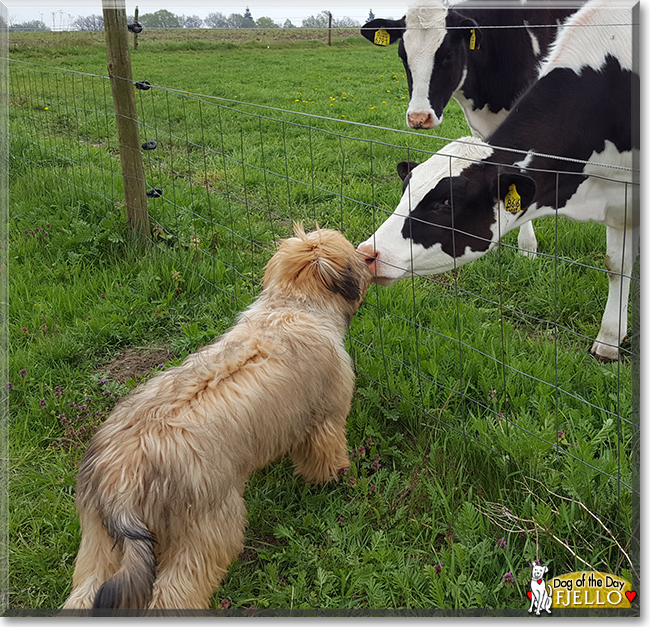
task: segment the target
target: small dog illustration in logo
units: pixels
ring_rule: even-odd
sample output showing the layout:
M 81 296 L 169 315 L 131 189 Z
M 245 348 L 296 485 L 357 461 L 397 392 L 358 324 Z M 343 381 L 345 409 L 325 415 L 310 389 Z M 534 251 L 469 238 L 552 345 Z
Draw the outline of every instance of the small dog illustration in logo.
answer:
M 546 585 L 543 578 L 549 567 L 536 564 L 533 564 L 532 568 L 531 589 L 528 595 L 531 600 L 531 604 L 528 612 L 532 613 L 534 607 L 536 607 L 536 615 L 540 615 L 541 610 L 544 610 L 551 615 L 552 593 L 551 586 Z

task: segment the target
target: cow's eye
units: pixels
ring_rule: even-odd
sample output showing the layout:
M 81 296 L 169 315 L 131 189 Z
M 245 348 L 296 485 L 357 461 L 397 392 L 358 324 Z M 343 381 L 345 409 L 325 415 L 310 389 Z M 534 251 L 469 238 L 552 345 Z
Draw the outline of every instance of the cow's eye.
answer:
M 440 209 L 445 210 L 447 211 L 451 209 L 451 206 L 449 200 L 447 200 L 449 199 L 445 200 L 439 204 Z
M 442 63 L 445 65 L 449 65 L 452 61 L 453 59 L 453 55 L 450 51 L 449 53 L 447 53 L 443 59 Z

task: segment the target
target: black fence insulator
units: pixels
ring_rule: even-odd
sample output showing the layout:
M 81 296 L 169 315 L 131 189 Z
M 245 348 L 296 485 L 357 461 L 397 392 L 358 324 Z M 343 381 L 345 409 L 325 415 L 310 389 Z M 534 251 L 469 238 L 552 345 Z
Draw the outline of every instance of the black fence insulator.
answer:
M 129 31 L 133 33 L 138 34 L 143 31 L 143 26 L 136 22 L 133 24 L 128 24 L 127 26 Z
M 151 87 L 151 83 L 147 80 L 143 80 L 145 81 L 139 81 L 135 83 L 135 87 L 141 90 L 149 90 Z
M 158 198 L 162 196 L 163 194 L 163 190 L 159 188 L 154 188 L 146 192 L 146 196 L 153 198 Z
M 157 148 L 157 142 L 153 140 L 149 140 L 142 144 L 142 149 L 145 150 L 153 150 Z

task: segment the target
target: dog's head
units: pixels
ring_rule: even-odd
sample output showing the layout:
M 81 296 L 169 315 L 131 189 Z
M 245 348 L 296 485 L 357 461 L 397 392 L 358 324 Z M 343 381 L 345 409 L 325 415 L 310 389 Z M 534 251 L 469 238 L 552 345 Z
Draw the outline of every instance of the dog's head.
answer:
M 263 287 L 264 291 L 279 290 L 289 292 L 298 297 L 319 303 L 335 299 L 346 317 L 350 319 L 360 305 L 366 293 L 372 277 L 361 255 L 357 253 L 354 247 L 339 231 L 328 229 L 317 229 L 307 235 L 300 224 L 295 224 L 294 229 L 294 237 L 283 240 L 278 250 L 266 266 L 263 279 Z
M 548 568 L 547 566 L 537 565 L 533 565 L 532 570 L 532 579 L 538 580 L 543 578 L 544 574 L 548 572 Z

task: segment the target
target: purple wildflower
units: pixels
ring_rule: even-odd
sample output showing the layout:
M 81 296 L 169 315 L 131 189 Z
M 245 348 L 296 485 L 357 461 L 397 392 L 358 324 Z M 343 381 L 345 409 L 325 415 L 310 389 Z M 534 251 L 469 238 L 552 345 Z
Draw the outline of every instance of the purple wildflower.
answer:
M 40 399 L 39 404 L 40 407 L 44 407 L 46 404 L 46 400 L 44 397 Z
M 513 576 L 512 570 L 508 571 L 503 577 L 502 580 L 503 584 L 510 585 L 508 584 L 513 584 L 515 581 L 514 574 Z
M 442 561 L 435 565 L 434 564 L 434 569 L 437 574 L 440 574 L 442 569 L 444 566 L 443 562 Z
M 366 452 L 365 446 L 361 445 L 358 450 L 359 456 L 365 456 Z
M 24 368 L 20 370 L 19 373 L 23 378 L 25 377 L 27 373 L 27 369 L 25 368 Z
M 12 382 L 7 382 L 6 385 L 6 389 L 8 390 L 12 390 L 14 387 Z
M 374 461 L 372 465 L 377 471 L 381 466 L 381 465 L 378 461 Z
M 507 541 L 506 543 L 504 536 L 497 541 L 497 548 L 501 548 L 505 549 L 507 545 Z
M 355 486 L 357 482 L 355 476 L 354 478 L 353 476 L 349 478 L 349 481 L 350 485 Z

